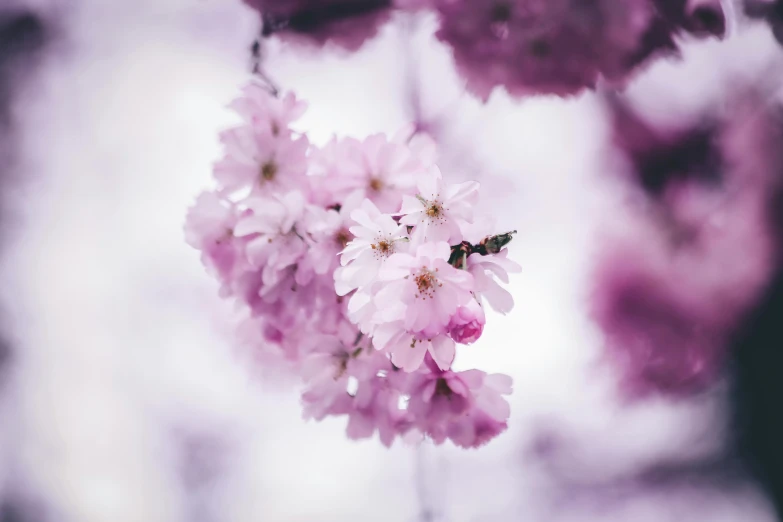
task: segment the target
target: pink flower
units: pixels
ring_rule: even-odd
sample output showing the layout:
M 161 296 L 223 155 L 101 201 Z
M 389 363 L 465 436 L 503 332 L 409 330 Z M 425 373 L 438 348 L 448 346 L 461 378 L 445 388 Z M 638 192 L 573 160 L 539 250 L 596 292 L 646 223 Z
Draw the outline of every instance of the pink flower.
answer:
M 248 259 L 257 267 L 280 269 L 294 264 L 305 251 L 306 245 L 295 229 L 297 222 L 302 218 L 304 211 L 304 200 L 299 192 L 294 191 L 280 196 L 250 199 L 247 203 L 250 213 L 239 220 L 233 232 L 238 237 L 249 236 L 247 247 Z
M 345 414 L 351 411 L 353 401 L 349 393 L 349 378 L 369 379 L 375 375 L 380 368 L 388 366 L 388 361 L 378 360 L 376 351 L 367 347 L 368 342 L 358 343 L 355 328 L 343 321 L 335 334 L 323 334 L 317 331 L 309 333 L 300 344 L 300 350 L 304 353 L 299 371 L 307 387 L 302 396 L 305 407 L 305 417 L 320 420 L 328 414 Z
M 323 146 L 318 148 L 313 147 L 310 157 L 309 176 L 313 189 L 312 194 L 314 203 L 327 207 L 335 205 L 341 205 L 348 196 L 367 184 L 360 181 L 366 170 L 361 160 L 361 141 L 350 137 L 339 139 L 335 136 Z M 363 199 L 364 195 L 360 194 L 359 198 Z
M 344 249 L 353 236 L 349 230 L 346 217 L 347 209 L 335 210 L 309 206 L 303 217 L 302 224 L 302 235 L 308 238 L 308 247 L 299 265 L 299 272 L 307 272 L 309 277 L 299 274 L 300 282 L 303 283 L 313 277 L 328 276 L 329 289 L 333 289 L 332 278 L 334 271 L 339 265 L 338 253 Z
M 471 344 L 477 340 L 481 336 L 486 320 L 484 312 L 482 308 L 476 300 L 471 300 L 467 305 L 459 308 L 447 327 L 448 335 L 456 342 L 462 344 Z
M 402 194 L 414 194 L 416 185 L 416 179 L 429 164 L 431 156 L 426 146 L 421 148 L 422 157 L 415 156 L 407 144 L 389 140 L 384 134 L 377 134 L 368 137 L 363 141 L 347 138 L 340 140 L 332 140 L 322 151 L 315 154 L 314 161 L 317 186 L 337 195 L 340 199 L 356 193 L 371 200 L 382 212 L 395 212 L 399 210 Z
M 348 414 L 349 421 L 346 431 L 349 438 L 354 439 L 369 438 L 377 429 L 381 442 L 389 448 L 396 436 L 405 432 L 409 424 L 406 420 L 407 411 L 400 408 L 401 389 L 395 378 L 387 370 L 387 375 L 377 376 L 367 380 L 359 382 L 352 406 L 352 410 Z
M 421 244 L 416 250 L 415 254 L 397 253 L 390 257 L 379 272 L 379 284 L 375 294 L 374 301 L 378 310 L 373 319 L 378 324 L 399 322 L 406 331 L 414 333 L 423 332 L 428 334 L 441 333 L 461 305 L 465 305 L 472 299 L 473 277 L 466 270 L 459 270 L 447 263 L 451 251 L 447 242 Z
M 472 181 L 455 185 L 445 185 L 438 169 L 434 167 L 425 175 L 420 177 L 418 183 L 418 193 L 415 197 L 404 195 L 400 223 L 404 225 L 414 226 L 413 239 L 418 242 L 425 241 L 445 241 L 452 245 L 463 241 L 462 229 L 473 222 L 473 210 L 478 201 L 478 183 Z
M 374 301 L 373 284 L 369 287 L 355 291 L 350 297 L 347 308 L 347 315 L 350 320 L 359 327 L 360 331 L 367 335 L 371 335 L 376 325 L 373 321 L 373 317 L 377 310 Z
M 405 229 L 394 221 L 391 216 L 381 213 L 370 200 L 365 200 L 360 207 L 351 213 L 351 218 L 358 224 L 348 229 L 354 238 L 346 245 L 340 256 L 340 261 L 343 266 L 335 274 L 336 289 L 338 295 L 344 295 L 373 281 L 386 260 L 397 251 L 404 251 L 408 241 L 405 233 Z
M 280 136 L 287 137 L 291 134 L 290 125 L 304 114 L 307 108 L 307 104 L 297 99 L 293 93 L 289 92 L 279 97 L 272 95 L 266 86 L 255 81 L 243 87 L 243 96 L 234 100 L 229 106 L 236 112 L 259 133 L 266 134 L 273 138 Z
M 268 195 L 272 193 L 280 193 L 303 188 L 305 184 L 305 176 L 307 168 L 306 152 L 308 147 L 307 137 L 292 138 L 280 136 L 274 137 L 265 130 L 261 132 L 253 128 L 245 127 L 228 130 L 221 134 L 221 140 L 225 147 L 225 157 L 214 166 L 214 176 L 225 192 L 229 194 L 249 189 L 252 195 Z
M 574 0 L 507 0 L 492 2 L 477 0 L 438 0 L 418 1 L 406 0 L 405 4 L 431 4 L 439 15 L 440 26 L 436 36 L 452 48 L 457 67 L 467 81 L 468 88 L 485 101 L 495 88 L 502 85 L 511 95 L 552 94 L 563 96 L 576 94 L 586 89 L 593 89 L 601 78 L 622 86 L 637 68 L 657 55 L 677 53 L 675 35 L 683 29 L 699 36 L 723 36 L 725 29 L 725 16 L 719 0 L 597 0 L 589 2 Z
M 234 228 L 238 220 L 237 211 L 234 205 L 224 201 L 214 193 L 206 192 L 198 197 L 195 204 L 188 211 L 185 227 L 185 233 L 186 243 L 202 252 L 202 261 L 209 272 L 215 276 L 222 284 L 220 295 L 225 297 L 231 294 L 230 285 L 236 274 L 247 268 L 244 258 L 244 242 L 234 236 Z
M 458 446 L 465 448 L 473 448 L 481 446 L 505 430 L 510 412 L 510 408 L 503 396 L 511 393 L 511 379 L 507 376 L 499 374 L 488 375 L 478 370 L 472 370 L 456 373 L 449 371 L 442 372 L 432 368 L 432 371 L 416 374 L 412 383 L 408 410 L 413 417 L 414 425 L 438 445 L 449 439 Z
M 507 258 L 508 250 L 504 249 L 497 254 L 492 254 L 484 256 L 472 255 L 467 258 L 467 270 L 474 277 L 476 295 L 486 299 L 490 306 L 496 311 L 503 314 L 510 312 L 514 305 L 512 295 L 496 281 L 499 280 L 508 285 L 509 279 L 508 274 L 521 271 L 521 267 L 515 262 Z
M 190 246 L 203 251 L 208 250 L 232 237 L 237 219 L 236 211 L 233 205 L 224 201 L 213 192 L 203 192 L 197 199 L 195 203 L 188 211 L 185 227 L 185 240 Z

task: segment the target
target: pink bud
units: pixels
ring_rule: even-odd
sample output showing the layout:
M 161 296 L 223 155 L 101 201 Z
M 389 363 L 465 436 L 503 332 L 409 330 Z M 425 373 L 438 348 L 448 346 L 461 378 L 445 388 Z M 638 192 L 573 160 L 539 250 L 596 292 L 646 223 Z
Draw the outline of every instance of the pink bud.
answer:
M 471 300 L 468 305 L 458 308 L 457 312 L 452 318 L 447 328 L 449 334 L 455 342 L 463 344 L 471 344 L 478 340 L 482 333 L 486 320 L 484 312 L 481 306 L 475 300 Z

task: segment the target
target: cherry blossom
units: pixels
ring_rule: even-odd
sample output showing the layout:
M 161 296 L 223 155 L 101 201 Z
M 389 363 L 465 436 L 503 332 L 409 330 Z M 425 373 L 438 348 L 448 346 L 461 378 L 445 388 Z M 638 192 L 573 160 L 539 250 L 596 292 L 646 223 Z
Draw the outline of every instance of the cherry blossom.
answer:
M 468 242 L 491 221 L 472 215 L 478 192 L 477 183 L 447 184 L 433 163 L 438 158 L 432 140 L 406 127 L 391 139 L 379 133 L 365 139 L 335 138 L 319 149 L 289 126 L 301 116 L 306 105 L 289 94 L 277 98 L 259 85 L 252 83 L 230 107 L 242 116 L 243 124 L 220 135 L 226 156 L 214 166 L 215 189 L 202 194 L 188 213 L 185 229 L 187 242 L 201 252 L 204 266 L 221 284 L 220 295 L 233 301 L 243 317 L 237 335 L 261 366 L 278 366 L 301 379 L 303 417 L 318 420 L 331 416 L 347 417 L 346 436 L 356 439 L 377 435 L 385 446 L 420 433 L 439 444 L 448 439 L 461 446 L 474 448 L 500 432 L 506 423 L 500 412 L 481 405 L 492 403 L 497 394 L 474 378 L 461 388 L 462 379 L 449 373 L 461 345 L 474 343 L 481 336 L 487 320 L 479 299 L 501 293 L 494 278 L 508 282 L 506 271 L 515 267 L 505 256 L 510 234 L 483 236 L 476 245 Z M 432 420 L 426 408 L 416 407 L 423 379 L 447 380 L 467 402 L 461 420 L 440 415 L 440 397 L 427 399 L 435 408 Z M 510 300 L 503 301 L 503 311 L 510 309 Z
M 383 212 L 395 212 L 399 210 L 402 194 L 415 194 L 416 180 L 430 164 L 430 158 L 425 147 L 422 156 L 414 155 L 413 149 L 404 143 L 390 139 L 382 134 L 374 134 L 361 141 L 352 138 L 334 139 L 320 152 L 315 154 L 313 161 L 316 167 L 318 187 L 343 199 L 358 194 L 363 198 L 368 198 Z
M 229 106 L 258 132 L 267 132 L 273 136 L 290 136 L 292 132 L 290 125 L 297 120 L 305 113 L 307 106 L 305 102 L 298 100 L 294 94 L 290 92 L 281 97 L 273 97 L 269 95 L 268 87 L 255 83 L 250 83 L 242 89 L 243 96 L 233 101 Z
M 447 325 L 459 306 L 467 304 L 472 297 L 473 278 L 469 272 L 455 268 L 448 263 L 451 252 L 449 245 L 444 242 L 422 244 L 416 249 L 415 254 L 399 253 L 392 255 L 379 273 L 379 281 L 374 298 L 378 311 L 372 320 L 378 324 L 398 322 L 410 333 L 440 331 Z
M 417 185 L 418 193 L 413 197 L 405 195 L 400 213 L 404 216 L 399 220 L 401 224 L 414 226 L 413 239 L 419 241 L 445 241 L 452 245 L 463 240 L 463 229 L 473 222 L 473 209 L 478 200 L 478 183 L 472 181 L 454 185 L 448 185 L 443 182 L 441 172 L 434 166 L 426 175 L 420 177 Z
M 408 242 L 404 227 L 398 224 L 390 215 L 382 214 L 370 200 L 365 200 L 360 208 L 351 213 L 351 218 L 359 224 L 352 227 L 348 231 L 355 237 L 345 247 L 341 254 L 340 261 L 343 266 L 335 273 L 336 288 L 338 295 L 344 295 L 357 288 L 367 284 L 374 279 L 385 262 L 390 256 L 406 247 Z
M 417 428 L 437 443 L 449 438 L 457 445 L 463 447 L 479 447 L 506 429 L 510 408 L 503 396 L 511 393 L 511 379 L 501 374 L 488 375 L 478 370 L 469 370 L 463 372 L 439 371 L 417 374 L 411 387 L 411 393 L 408 409 L 415 418 Z

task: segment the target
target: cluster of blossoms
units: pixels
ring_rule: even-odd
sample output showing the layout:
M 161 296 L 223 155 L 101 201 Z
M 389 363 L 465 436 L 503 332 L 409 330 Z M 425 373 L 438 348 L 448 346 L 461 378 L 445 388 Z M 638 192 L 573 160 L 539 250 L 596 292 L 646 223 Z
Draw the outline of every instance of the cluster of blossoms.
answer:
M 244 0 L 263 14 L 263 35 L 279 34 L 283 38 L 309 41 L 322 45 L 329 41 L 349 50 L 358 49 L 364 41 L 374 35 L 393 9 L 413 11 L 426 10 L 436 13 L 439 23 L 436 37 L 451 48 L 456 64 L 470 91 L 485 100 L 500 85 L 513 95 L 542 94 L 570 95 L 594 88 L 600 80 L 617 85 L 627 81 L 633 71 L 656 55 L 677 54 L 677 37 L 685 32 L 698 37 L 725 35 L 726 19 L 720 0 Z M 758 8 L 759 13 L 772 12 L 773 8 Z M 757 3 L 763 0 L 746 0 Z
M 783 137 L 783 126 L 776 108 L 753 93 L 744 93 L 726 115 L 709 125 L 694 125 L 677 130 L 658 130 L 637 116 L 629 107 L 614 103 L 615 141 L 627 162 L 626 188 L 634 194 L 628 201 L 644 200 L 644 204 L 629 206 L 620 232 L 605 244 L 598 261 L 591 304 L 592 315 L 605 334 L 607 352 L 621 368 L 627 391 L 634 395 L 655 392 L 679 395 L 695 392 L 714 382 L 724 367 L 735 333 L 762 297 L 778 264 L 781 180 L 783 160 L 779 145 Z
M 428 438 L 439 444 L 447 439 L 462 447 L 477 447 L 504 431 L 510 411 L 504 396 L 511 392 L 510 377 L 473 370 L 458 372 L 452 369 L 457 344 L 473 344 L 483 333 L 486 305 L 504 314 L 513 306 L 510 294 L 500 286 L 518 266 L 506 256 L 511 234 L 488 234 L 486 221 L 473 216 L 478 196 L 477 183 L 447 184 L 435 164 L 435 146 L 428 137 L 405 130 L 392 140 L 381 134 L 364 139 L 336 138 L 318 148 L 290 126 L 306 109 L 292 94 L 275 98 L 259 84 L 251 84 L 231 106 L 243 117 L 243 124 L 221 134 L 226 156 L 215 165 L 216 190 L 201 194 L 187 216 L 186 240 L 201 252 L 205 267 L 221 284 L 221 295 L 236 301 L 247 317 L 241 329 L 244 340 L 256 350 L 292 367 L 304 381 L 303 403 L 306 417 L 348 416 L 347 434 L 352 438 L 371 437 L 377 430 L 383 443 L 389 446 L 396 437 Z
M 593 88 L 601 80 L 614 84 L 623 84 L 633 71 L 655 55 L 676 53 L 675 36 L 683 30 L 698 36 L 710 35 L 723 36 L 725 29 L 725 19 L 719 0 L 536 0 L 474 1 L 429 0 L 439 15 L 441 24 L 436 36 L 452 48 L 457 66 L 466 80 L 469 89 L 483 99 L 488 98 L 494 87 L 503 86 L 513 95 L 544 94 L 569 95 Z

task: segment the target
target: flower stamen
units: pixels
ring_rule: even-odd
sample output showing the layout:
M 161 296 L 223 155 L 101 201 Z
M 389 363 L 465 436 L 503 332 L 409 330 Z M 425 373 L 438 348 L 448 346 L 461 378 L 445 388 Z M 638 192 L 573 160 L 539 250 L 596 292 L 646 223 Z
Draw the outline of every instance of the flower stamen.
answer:
M 418 275 L 414 278 L 417 288 L 417 293 L 416 298 L 421 298 L 425 299 L 434 297 L 435 290 L 443 285 L 438 280 L 434 273 L 425 267 L 422 268 Z
M 261 166 L 260 170 L 260 174 L 261 182 L 268 181 L 272 181 L 275 177 L 278 171 L 278 166 L 271 160 L 266 162 Z

